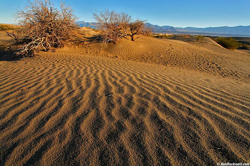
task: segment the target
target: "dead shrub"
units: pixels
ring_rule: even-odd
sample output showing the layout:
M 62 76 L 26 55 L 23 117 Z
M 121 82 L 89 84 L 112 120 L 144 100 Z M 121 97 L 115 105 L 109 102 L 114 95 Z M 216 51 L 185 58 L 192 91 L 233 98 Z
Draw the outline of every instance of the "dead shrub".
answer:
M 144 27 L 144 21 L 138 20 L 134 21 L 136 22 L 132 22 L 128 24 L 128 25 L 130 32 L 131 33 L 126 34 L 131 37 L 131 41 L 134 41 L 134 36 L 140 34 L 142 34 L 142 30 Z
M 106 11 L 94 14 L 94 17 L 98 23 L 98 28 L 102 31 L 102 35 L 101 36 L 102 42 L 109 43 L 116 43 L 119 39 L 128 37 L 129 36 L 131 37 L 131 41 L 134 41 L 134 35 L 143 34 L 144 22 L 145 21 L 137 20 L 133 22 L 132 23 L 131 18 L 132 17 L 127 14 L 123 13 L 117 13 L 113 11 L 109 12 L 111 11 L 106 10 Z M 145 29 L 145 33 L 147 33 L 146 31 Z
M 61 4 L 60 9 L 61 10 L 55 9 L 49 0 L 37 0 L 33 2 L 33 3 L 29 1 L 29 5 L 22 10 L 18 11 L 18 17 L 21 21 L 19 22 L 20 28 L 16 30 L 12 33 L 8 33 L 9 36 L 13 38 L 16 42 L 11 46 L 16 49 L 15 53 L 18 55 L 23 55 L 25 56 L 30 55 L 34 55 L 34 53 L 42 50 L 47 51 L 53 47 L 55 48 L 64 46 L 66 42 L 70 39 L 73 32 L 77 27 L 75 23 L 76 18 L 73 13 L 73 11 L 70 7 L 66 7 L 65 4 Z
M 144 26 L 144 27 L 141 31 L 142 35 L 147 36 L 152 36 L 153 35 L 153 31 L 152 27 L 148 26 Z
M 124 13 L 117 13 L 113 11 L 109 11 L 108 10 L 98 13 L 96 13 L 95 12 L 94 17 L 98 23 L 98 27 L 102 32 L 102 33 L 101 37 L 103 42 L 107 43 L 111 43 L 111 42 L 115 43 L 120 39 L 126 36 L 127 34 L 127 26 L 131 19 L 131 16 L 128 15 Z

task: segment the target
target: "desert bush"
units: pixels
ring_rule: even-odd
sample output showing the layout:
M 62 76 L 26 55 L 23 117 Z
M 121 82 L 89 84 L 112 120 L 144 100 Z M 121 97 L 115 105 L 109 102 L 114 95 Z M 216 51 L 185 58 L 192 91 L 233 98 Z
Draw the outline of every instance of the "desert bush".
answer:
M 152 36 L 156 38 L 167 39 L 173 37 L 174 37 L 174 35 L 168 34 L 156 34 Z
M 2 24 L 1 26 L 0 24 L 0 31 L 13 30 L 15 28 L 12 26 Z
M 197 35 L 196 38 L 196 40 L 200 42 L 204 40 L 204 35 Z
M 156 34 L 152 37 L 159 38 L 168 38 L 168 36 L 163 34 Z
M 60 10 L 54 8 L 50 1 L 51 0 L 37 0 L 33 2 L 33 3 L 29 1 L 29 5 L 23 10 L 19 10 L 17 14 L 21 21 L 19 22 L 20 28 L 13 33 L 8 33 L 8 35 L 12 37 L 15 41 L 14 45 L 18 48 L 15 53 L 18 55 L 34 55 L 34 53 L 42 50 L 47 51 L 53 47 L 57 48 L 58 47 L 63 47 L 66 41 L 70 39 L 73 32 L 77 27 L 75 23 L 75 17 L 71 8 L 66 6 L 62 3 Z
M 188 34 L 174 34 L 173 37 L 176 38 L 192 38 L 192 35 Z
M 152 36 L 153 35 L 153 31 L 152 27 L 148 26 L 144 26 L 144 27 L 141 31 L 142 35 L 148 36 Z
M 129 32 L 127 35 L 131 37 L 131 41 L 134 41 L 134 37 L 135 35 L 142 34 L 142 31 L 144 27 L 144 21 L 138 20 L 134 21 L 136 22 L 132 22 L 128 24 L 128 27 L 130 31 Z
M 98 23 L 98 27 L 102 32 L 101 38 L 103 42 L 108 43 L 116 43 L 119 39 L 128 37 L 129 36 L 131 37 L 131 41 L 134 41 L 134 36 L 136 35 L 143 34 L 144 22 L 145 21 L 137 20 L 133 22 L 132 23 L 131 18 L 132 17 L 127 14 L 123 13 L 117 13 L 114 11 L 110 11 L 106 10 L 106 11 L 94 14 L 94 17 Z
M 241 44 L 234 39 L 232 38 L 226 38 L 220 37 L 214 40 L 216 41 L 216 42 L 222 46 L 228 49 L 238 49 L 236 48 L 240 47 Z
M 188 38 L 193 37 L 191 35 L 187 34 L 164 34 L 158 33 L 160 34 L 156 34 L 152 37 L 165 39 L 168 38 Z
M 131 16 L 128 15 L 124 13 L 117 13 L 113 11 L 109 11 L 108 10 L 98 13 L 96 13 L 95 12 L 94 17 L 98 23 L 98 28 L 102 31 L 102 35 L 101 37 L 103 42 L 108 43 L 112 42 L 115 43 L 120 39 L 126 36 L 127 34 L 127 26 L 131 20 Z
M 241 44 L 240 48 L 243 49 L 249 49 L 249 45 L 247 44 Z

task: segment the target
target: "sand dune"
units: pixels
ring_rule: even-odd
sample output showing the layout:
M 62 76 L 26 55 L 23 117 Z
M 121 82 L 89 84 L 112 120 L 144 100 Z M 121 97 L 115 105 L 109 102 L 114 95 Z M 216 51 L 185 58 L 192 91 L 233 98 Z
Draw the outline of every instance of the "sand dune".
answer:
M 10 39 L 11 39 L 7 34 L 5 31 L 0 31 L 0 54 L 1 52 L 1 51 L 5 49 L 10 43 Z
M 249 150 L 250 142 L 250 99 L 249 95 L 250 87 L 248 83 L 238 82 L 230 78 L 224 78 L 195 71 L 159 65 L 141 63 L 101 57 L 85 56 L 78 54 L 59 53 L 44 53 L 32 58 L 26 58 L 19 61 L 2 61 L 0 67 L 0 77 L 1 81 L 0 90 L 1 96 L 0 100 L 1 162 L 5 165 L 214 165 L 218 162 L 249 162 L 250 156 Z
M 8 61 L 4 60 L 0 61 L 0 136 L 1 146 L 0 161 L 2 165 L 164 165 L 215 165 L 222 162 L 250 162 L 250 102 L 249 55 L 231 51 L 220 47 L 207 37 L 203 43 L 156 39 L 139 36 L 135 43 L 125 39 L 115 45 L 93 43 L 81 48 L 65 48 L 58 50 L 54 53 L 41 53 L 34 57 Z M 94 35 L 88 28 L 88 33 Z
M 94 30 L 88 27 L 82 27 L 80 30 L 81 33 L 85 33 L 83 34 L 87 37 L 91 37 L 95 35 L 98 35 L 100 33 L 98 31 L 94 31 Z
M 206 38 L 204 42 L 193 42 L 189 43 L 177 40 L 164 39 L 165 40 L 146 37 L 144 36 L 138 36 L 135 42 L 131 42 L 130 40 L 124 39 L 117 44 L 114 45 L 110 44 L 105 45 L 97 44 L 89 48 L 88 52 L 92 52 L 94 56 L 95 55 L 101 55 L 107 57 L 111 57 L 126 60 L 130 60 L 140 62 L 159 64 L 166 66 L 171 66 L 178 67 L 190 70 L 203 72 L 215 75 L 219 75 L 225 77 L 237 78 L 245 81 L 249 81 L 250 66 L 247 64 L 250 64 L 250 59 L 249 54 L 245 54 L 234 51 L 228 50 L 215 43 L 212 39 Z M 95 51 L 99 49 L 99 53 Z

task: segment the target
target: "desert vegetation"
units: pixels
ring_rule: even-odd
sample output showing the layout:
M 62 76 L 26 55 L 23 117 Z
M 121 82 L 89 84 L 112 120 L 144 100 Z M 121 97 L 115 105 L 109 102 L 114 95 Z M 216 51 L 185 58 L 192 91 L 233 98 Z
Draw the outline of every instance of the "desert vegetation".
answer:
M 13 30 L 14 30 L 14 26 L 9 25 L 5 24 L 0 24 L 0 31 Z
M 153 37 L 157 38 L 166 39 L 172 37 L 173 37 L 173 35 L 163 34 L 154 34 Z
M 102 12 L 96 13 L 94 15 L 95 20 L 98 22 L 98 29 L 102 31 L 101 40 L 106 43 L 110 43 L 111 42 L 115 43 L 116 42 L 120 39 L 125 37 L 126 36 L 128 32 L 127 30 L 127 26 L 131 20 L 131 16 L 127 15 L 129 14 L 121 13 L 117 13 L 113 11 L 109 11 L 107 10 Z
M 147 36 L 152 36 L 153 34 L 153 28 L 150 26 L 146 26 L 144 23 L 144 26 L 142 30 L 141 31 L 142 35 Z
M 114 11 L 109 11 L 107 10 L 102 12 L 96 13 L 95 12 L 94 17 L 98 23 L 99 27 L 99 30 L 103 31 L 102 32 L 101 37 L 101 41 L 102 41 L 106 43 L 115 43 L 119 40 L 128 36 L 131 37 L 131 41 L 135 41 L 135 35 L 143 34 L 148 35 L 151 33 L 151 29 L 149 27 L 145 27 L 145 21 L 140 20 L 132 21 L 131 16 L 125 13 L 118 13 Z
M 157 33 L 152 36 L 156 38 L 167 39 L 175 39 L 185 38 L 189 38 L 193 37 L 189 34 L 167 34 Z
M 235 39 L 231 38 L 230 38 L 219 37 L 215 39 L 216 42 L 222 46 L 228 49 L 232 49 L 233 50 L 239 48 L 241 45 L 241 43 L 237 42 Z
M 131 33 L 127 33 L 129 34 L 127 35 L 131 37 L 131 41 L 134 41 L 134 36 L 141 33 L 141 29 L 142 30 L 144 25 L 144 21 L 138 20 L 134 21 L 136 22 L 131 22 L 128 26 L 130 31 L 129 32 Z
M 16 50 L 15 53 L 18 55 L 34 55 L 35 52 L 42 50 L 47 51 L 53 47 L 61 47 L 71 38 L 73 31 L 78 27 L 75 23 L 76 16 L 73 14 L 73 10 L 69 7 L 65 6 L 65 4 L 61 4 L 60 10 L 54 8 L 50 0 L 37 0 L 33 2 L 33 3 L 29 1 L 29 5 L 22 10 L 18 11 L 18 16 L 20 19 L 20 28 L 14 31 L 13 33 L 7 32 L 9 36 L 13 38 L 15 42 L 10 48 Z
M 245 44 L 243 44 L 239 47 L 242 49 L 249 49 L 249 45 Z
M 204 40 L 204 35 L 197 35 L 196 38 L 196 40 L 200 42 Z

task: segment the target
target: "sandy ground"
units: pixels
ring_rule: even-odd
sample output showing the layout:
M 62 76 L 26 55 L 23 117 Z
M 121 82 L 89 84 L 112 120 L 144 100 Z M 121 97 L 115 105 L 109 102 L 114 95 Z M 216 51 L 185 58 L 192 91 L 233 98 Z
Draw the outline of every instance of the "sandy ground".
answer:
M 0 51 L 3 51 L 10 43 L 10 38 L 5 31 L 0 31 Z
M 0 135 L 1 147 L 0 160 L 3 165 L 215 165 L 222 162 L 250 162 L 250 84 L 249 55 L 224 49 L 208 39 L 207 43 L 188 43 L 181 41 L 155 39 L 143 37 L 139 37 L 136 43 L 124 40 L 116 45 L 101 45 L 97 43 L 85 48 L 65 48 L 52 53 L 42 53 L 32 58 L 26 58 L 18 60 L 0 60 Z

